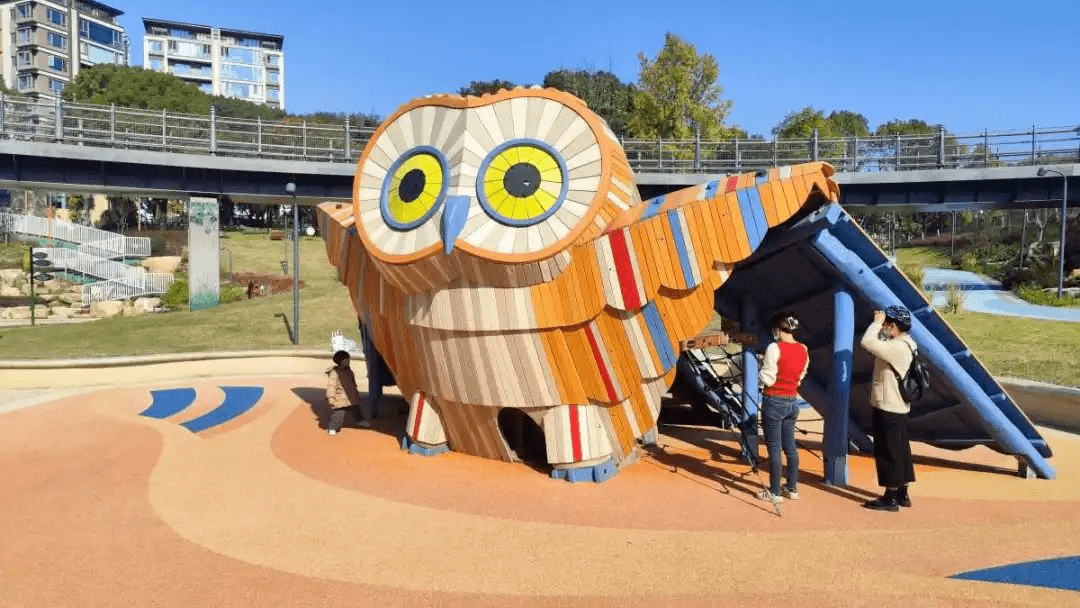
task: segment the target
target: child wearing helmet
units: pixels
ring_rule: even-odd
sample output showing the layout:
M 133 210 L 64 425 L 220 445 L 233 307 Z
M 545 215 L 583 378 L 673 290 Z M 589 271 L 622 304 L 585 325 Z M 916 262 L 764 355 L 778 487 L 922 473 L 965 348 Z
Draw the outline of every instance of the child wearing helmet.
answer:
M 895 512 L 911 505 L 906 486 L 915 480 L 907 426 L 910 404 L 905 402 L 900 393 L 896 370 L 906 371 L 911 365 L 917 345 L 908 333 L 911 327 L 911 313 L 903 306 L 890 306 L 883 311 L 875 311 L 873 321 L 864 332 L 860 344 L 875 357 L 869 402 L 872 408 L 872 430 L 878 484 L 886 489 L 880 498 L 865 502 L 863 506 L 870 509 Z
M 757 495 L 762 500 L 779 502 L 786 498 L 795 499 L 799 497 L 797 488 L 799 457 L 794 437 L 795 423 L 798 417 L 800 400 L 797 391 L 807 372 L 809 359 L 807 347 L 794 339 L 794 331 L 800 326 L 797 318 L 792 312 L 783 312 L 774 316 L 771 323 L 774 340 L 766 348 L 759 377 L 764 389 L 762 412 L 765 438 L 769 460 L 770 488 Z M 786 484 L 781 488 L 781 450 L 786 458 Z

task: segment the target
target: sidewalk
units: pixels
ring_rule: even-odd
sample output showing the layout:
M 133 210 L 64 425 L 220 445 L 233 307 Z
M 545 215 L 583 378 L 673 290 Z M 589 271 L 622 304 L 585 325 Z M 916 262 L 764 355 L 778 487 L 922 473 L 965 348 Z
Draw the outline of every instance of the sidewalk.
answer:
M 988 277 L 967 271 L 926 267 L 924 271 L 924 288 L 931 293 L 931 301 L 935 307 L 944 306 L 947 300 L 947 289 L 950 284 L 957 284 L 964 292 L 963 309 L 967 311 L 1010 316 L 1019 316 L 1047 320 L 1080 322 L 1080 307 L 1060 307 L 1037 305 L 1024 301 L 1009 291 L 1003 289 L 999 282 Z

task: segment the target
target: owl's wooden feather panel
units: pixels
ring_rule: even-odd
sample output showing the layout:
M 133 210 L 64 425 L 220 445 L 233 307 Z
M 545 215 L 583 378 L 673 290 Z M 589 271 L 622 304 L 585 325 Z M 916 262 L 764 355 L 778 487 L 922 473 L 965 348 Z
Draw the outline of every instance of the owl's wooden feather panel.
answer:
M 320 205 L 320 225 L 329 257 L 349 291 L 354 308 L 411 404 L 408 435 L 418 443 L 447 442 L 452 449 L 492 458 L 514 460 L 501 412 L 515 408 L 543 428 L 547 461 L 558 466 L 608 459 L 619 462 L 631 454 L 638 439 L 655 427 L 661 396 L 673 380 L 679 342 L 700 332 L 711 319 L 713 295 L 736 263 L 750 255 L 771 228 L 823 201 L 838 198 L 831 167 L 816 163 L 728 177 L 641 202 L 625 155 L 607 126 L 572 96 L 550 90 L 522 89 L 479 98 L 435 97 L 408 103 L 377 130 L 358 165 L 353 205 Z

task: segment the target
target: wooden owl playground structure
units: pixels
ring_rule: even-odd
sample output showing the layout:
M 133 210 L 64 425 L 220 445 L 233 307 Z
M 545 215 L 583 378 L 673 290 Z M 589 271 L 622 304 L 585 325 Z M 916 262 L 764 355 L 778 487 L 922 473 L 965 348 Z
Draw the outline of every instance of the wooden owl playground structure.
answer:
M 549 89 L 516 89 L 478 97 L 436 96 L 418 99 L 402 106 L 376 130 L 357 164 L 352 204 L 323 203 L 317 211 L 330 263 L 335 265 L 365 332 L 370 394 L 377 400 L 383 384 L 396 383 L 410 405 L 403 446 L 416 453 L 432 455 L 448 449 L 488 458 L 516 461 L 532 446 L 556 478 L 603 481 L 630 459 L 638 445 L 654 443 L 662 398 L 674 380 L 682 342 L 704 330 L 722 301 L 722 286 L 770 240 L 825 209 L 837 209 L 838 192 L 829 164 L 813 163 L 730 176 L 642 202 L 623 148 L 603 120 L 572 95 Z M 725 311 L 753 330 L 778 301 L 755 307 L 754 298 L 775 288 L 767 276 L 743 288 L 738 311 Z M 840 452 L 846 453 L 846 437 L 863 427 L 845 415 Z M 860 305 L 887 304 L 869 296 Z M 828 402 L 813 405 L 837 414 Z

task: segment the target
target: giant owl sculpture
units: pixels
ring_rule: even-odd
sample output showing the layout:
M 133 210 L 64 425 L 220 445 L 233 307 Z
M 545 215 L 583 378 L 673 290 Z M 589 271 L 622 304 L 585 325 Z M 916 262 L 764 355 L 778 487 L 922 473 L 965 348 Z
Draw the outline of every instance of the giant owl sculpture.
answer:
M 410 443 L 510 461 L 518 459 L 507 437 L 506 409 L 526 414 L 542 431 L 547 461 L 557 470 L 613 470 L 630 456 L 640 439 L 653 437 L 661 401 L 674 376 L 680 341 L 700 333 L 713 316 L 713 295 L 736 263 L 750 255 L 769 229 L 838 194 L 830 165 L 815 163 L 732 176 L 642 202 L 625 153 L 609 127 L 580 100 L 556 89 L 521 88 L 478 97 L 438 96 L 417 99 L 401 107 L 376 130 L 357 164 L 352 205 L 325 203 L 319 206 L 320 226 L 330 260 L 348 288 L 354 308 L 410 404 L 406 432 Z

